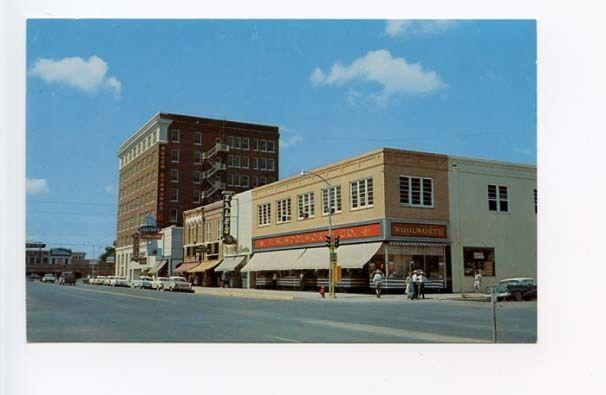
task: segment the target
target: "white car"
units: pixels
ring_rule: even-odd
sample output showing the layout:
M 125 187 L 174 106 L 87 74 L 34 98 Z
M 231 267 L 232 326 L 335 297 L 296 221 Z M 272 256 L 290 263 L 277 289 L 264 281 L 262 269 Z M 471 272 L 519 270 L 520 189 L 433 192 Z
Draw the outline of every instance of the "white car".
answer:
M 52 274 L 46 274 L 42 277 L 41 282 L 44 283 L 48 282 L 55 283 L 56 281 L 56 277 Z
M 102 281 L 101 285 L 109 286 L 112 285 L 113 279 L 114 281 L 114 276 L 108 276 Z
M 103 284 L 107 279 L 107 277 L 105 276 L 98 276 L 93 280 L 95 280 L 94 283 L 96 285 L 103 285 Z
M 163 290 L 172 292 L 176 291 L 187 292 L 192 292 L 192 284 L 183 277 L 177 276 L 170 276 L 167 281 L 163 283 Z
M 137 279 L 134 279 L 131 284 L 132 289 L 133 288 L 149 288 L 147 289 L 153 288 L 151 284 L 153 280 L 153 278 L 149 276 L 142 276 Z
M 120 277 L 114 277 L 112 281 L 112 286 L 117 287 L 129 287 L 130 285 L 126 278 Z
M 164 286 L 164 284 L 168 281 L 168 277 L 159 277 L 151 281 L 151 289 L 158 290 L 162 290 Z

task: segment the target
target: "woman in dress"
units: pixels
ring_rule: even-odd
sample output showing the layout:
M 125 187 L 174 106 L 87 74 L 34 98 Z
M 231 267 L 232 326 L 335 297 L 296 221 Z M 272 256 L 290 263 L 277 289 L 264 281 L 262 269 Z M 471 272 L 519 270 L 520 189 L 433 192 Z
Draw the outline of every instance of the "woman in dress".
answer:
M 414 284 L 412 283 L 412 279 L 410 274 L 408 274 L 405 280 L 406 286 L 405 290 L 407 298 L 409 301 L 413 300 L 414 294 Z

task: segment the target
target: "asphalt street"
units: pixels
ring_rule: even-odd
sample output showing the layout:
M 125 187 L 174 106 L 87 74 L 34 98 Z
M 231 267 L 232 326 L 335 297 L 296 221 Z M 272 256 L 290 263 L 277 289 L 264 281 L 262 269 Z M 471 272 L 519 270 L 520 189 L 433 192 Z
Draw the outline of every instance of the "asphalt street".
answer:
M 74 287 L 27 282 L 27 334 L 29 342 L 339 342 L 441 343 L 492 342 L 492 312 L 490 303 L 441 300 L 416 301 L 367 299 L 359 300 L 333 300 L 325 299 L 278 301 L 190 294 L 160 292 L 148 290 L 79 285 Z M 506 302 L 497 304 L 498 342 L 536 342 L 537 314 L 536 302 Z

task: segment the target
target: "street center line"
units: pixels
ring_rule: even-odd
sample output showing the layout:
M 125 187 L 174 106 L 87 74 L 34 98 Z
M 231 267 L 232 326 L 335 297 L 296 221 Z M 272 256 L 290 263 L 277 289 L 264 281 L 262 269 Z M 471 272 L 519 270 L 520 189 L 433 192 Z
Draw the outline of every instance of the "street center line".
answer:
M 487 340 L 444 335 L 405 329 L 399 329 L 380 326 L 325 320 L 309 320 L 301 320 L 302 322 L 314 325 L 326 326 L 339 329 L 370 333 L 375 335 L 380 334 L 397 337 L 401 337 L 421 342 L 459 343 L 485 343 L 490 342 Z

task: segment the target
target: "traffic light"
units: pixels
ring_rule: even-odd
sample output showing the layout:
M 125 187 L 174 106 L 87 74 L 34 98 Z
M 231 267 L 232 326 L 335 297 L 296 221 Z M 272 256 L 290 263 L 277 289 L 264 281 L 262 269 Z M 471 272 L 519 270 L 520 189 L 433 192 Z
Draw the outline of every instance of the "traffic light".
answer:
M 326 241 L 326 246 L 330 248 L 331 246 L 331 237 L 330 235 L 326 235 L 325 237 Z
M 334 247 L 335 249 L 339 247 L 340 237 L 337 235 L 335 238 Z

